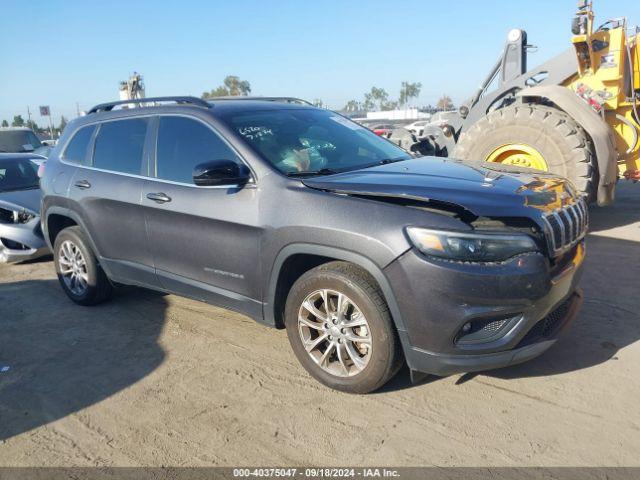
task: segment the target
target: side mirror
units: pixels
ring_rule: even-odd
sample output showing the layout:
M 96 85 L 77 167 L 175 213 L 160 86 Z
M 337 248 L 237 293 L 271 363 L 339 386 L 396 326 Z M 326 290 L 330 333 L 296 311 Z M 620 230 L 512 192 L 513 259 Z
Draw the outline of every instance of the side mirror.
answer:
M 230 160 L 223 159 L 219 160 L 215 160 L 202 163 L 195 166 L 193 172 L 193 180 L 196 186 L 232 186 L 236 185 L 241 186 L 247 183 L 251 177 L 251 173 L 248 167 L 241 163 Z

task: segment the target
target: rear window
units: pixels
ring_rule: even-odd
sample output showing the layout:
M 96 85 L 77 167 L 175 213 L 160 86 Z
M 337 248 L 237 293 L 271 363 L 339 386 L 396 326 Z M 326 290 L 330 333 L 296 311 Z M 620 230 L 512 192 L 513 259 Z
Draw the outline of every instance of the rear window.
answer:
M 144 146 L 148 123 L 148 119 L 130 119 L 106 122 L 100 125 L 95 143 L 93 159 L 93 167 L 118 172 L 140 175 L 141 170 Z
M 96 128 L 95 124 L 81 128 L 77 131 L 67 146 L 62 157 L 65 160 L 72 163 L 85 164 L 87 160 L 87 151 L 93 134 Z

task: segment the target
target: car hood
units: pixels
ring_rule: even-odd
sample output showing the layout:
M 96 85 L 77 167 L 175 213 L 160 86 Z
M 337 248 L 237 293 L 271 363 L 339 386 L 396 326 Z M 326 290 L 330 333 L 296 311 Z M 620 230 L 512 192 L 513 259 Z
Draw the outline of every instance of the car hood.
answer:
M 4 192 L 0 192 L 0 207 L 7 208 L 14 210 L 20 210 L 25 209 L 30 211 L 35 214 L 39 214 L 41 197 L 41 191 L 38 187 L 33 189 L 19 190 Z
M 445 203 L 461 207 L 477 216 L 490 217 L 500 217 L 523 216 L 539 220 L 543 215 L 575 201 L 577 194 L 571 183 L 565 179 L 552 174 L 482 162 L 470 162 L 437 157 L 422 157 L 405 161 L 327 176 L 306 178 L 301 181 L 308 187 L 337 193 L 370 197 L 387 197 L 437 203 Z

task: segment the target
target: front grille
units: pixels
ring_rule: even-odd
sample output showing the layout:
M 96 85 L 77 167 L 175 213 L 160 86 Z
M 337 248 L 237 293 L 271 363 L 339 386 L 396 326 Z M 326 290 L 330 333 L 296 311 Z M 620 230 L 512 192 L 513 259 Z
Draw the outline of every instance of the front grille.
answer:
M 572 304 L 573 296 L 571 296 L 564 302 L 554 310 L 541 320 L 536 323 L 522 339 L 516 348 L 519 348 L 536 342 L 541 340 L 550 338 L 565 319 Z
M 481 331 L 489 333 L 494 333 L 496 332 L 506 323 L 507 319 L 504 319 L 500 320 L 496 320 L 488 323 L 481 328 Z
M 588 227 L 588 212 L 587 205 L 584 199 L 580 198 L 575 202 L 551 213 L 545 215 L 543 218 L 546 228 L 545 234 L 550 254 L 554 257 L 558 256 L 565 252 L 577 244 L 586 234 Z
M 520 318 L 520 314 L 514 317 L 508 317 L 472 320 L 460 329 L 455 339 L 455 343 L 460 345 L 481 343 L 490 341 L 494 341 L 501 331 L 508 331 L 507 325 L 513 325 L 513 322 Z

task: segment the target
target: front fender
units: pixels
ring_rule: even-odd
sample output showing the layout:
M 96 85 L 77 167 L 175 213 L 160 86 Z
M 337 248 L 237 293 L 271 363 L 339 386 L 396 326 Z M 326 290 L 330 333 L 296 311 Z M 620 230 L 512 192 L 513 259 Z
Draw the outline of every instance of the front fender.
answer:
M 405 326 L 395 296 L 387 278 L 381 269 L 370 259 L 358 253 L 333 247 L 303 243 L 296 243 L 285 246 L 277 255 L 270 273 L 267 287 L 265 301 L 263 305 L 263 313 L 266 324 L 276 325 L 275 314 L 275 306 L 276 288 L 282 267 L 287 259 L 296 254 L 306 254 L 327 257 L 356 264 L 365 270 L 374 277 L 381 289 L 398 332 L 405 332 Z

